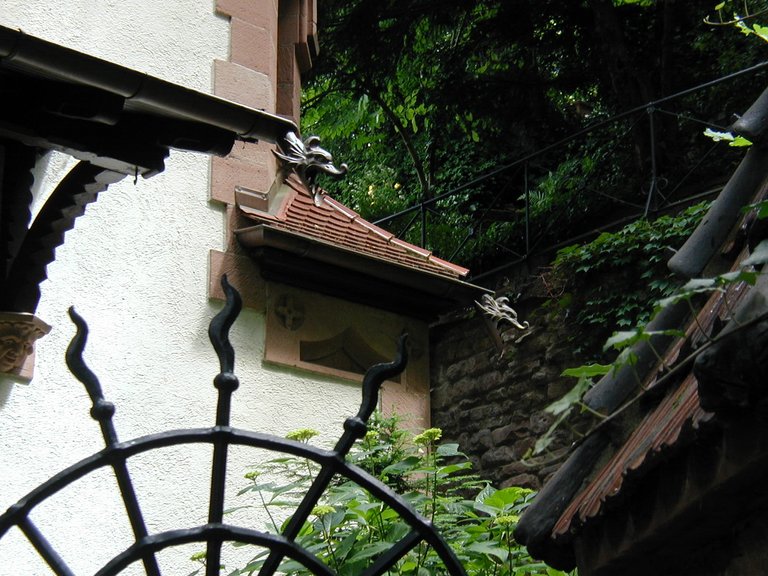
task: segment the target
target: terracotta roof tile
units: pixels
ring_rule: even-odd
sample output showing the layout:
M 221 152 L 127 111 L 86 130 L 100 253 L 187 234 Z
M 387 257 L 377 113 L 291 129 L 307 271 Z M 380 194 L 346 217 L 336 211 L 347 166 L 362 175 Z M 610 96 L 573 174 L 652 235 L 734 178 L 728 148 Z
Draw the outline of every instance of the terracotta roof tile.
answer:
M 388 261 L 402 266 L 451 278 L 465 277 L 469 270 L 434 256 L 430 251 L 408 243 L 397 238 L 391 233 L 365 220 L 358 214 L 323 192 L 319 204 L 315 203 L 309 192 L 296 177 L 292 176 L 285 181 L 291 190 L 276 216 L 251 209 L 242 210 L 247 216 L 262 223 L 317 239 L 368 256 Z
M 684 444 L 684 439 L 692 439 L 701 424 L 713 418 L 714 414 L 704 411 L 700 406 L 697 380 L 690 371 L 681 382 L 670 390 L 654 410 L 647 414 L 622 446 L 572 500 L 553 528 L 552 535 L 555 539 L 566 537 L 578 526 L 599 515 L 608 502 L 620 496 L 626 480 L 650 467 L 666 452 Z M 696 318 L 687 328 L 685 341 L 695 340 L 702 337 L 702 330 L 709 332 L 717 319 L 728 315 L 748 293 L 745 282 L 729 286 L 725 294 L 717 293 L 712 295 Z M 684 340 L 682 339 L 665 354 L 665 364 L 672 365 L 679 354 Z M 654 371 L 651 381 L 645 383 L 647 389 L 653 387 L 657 382 Z

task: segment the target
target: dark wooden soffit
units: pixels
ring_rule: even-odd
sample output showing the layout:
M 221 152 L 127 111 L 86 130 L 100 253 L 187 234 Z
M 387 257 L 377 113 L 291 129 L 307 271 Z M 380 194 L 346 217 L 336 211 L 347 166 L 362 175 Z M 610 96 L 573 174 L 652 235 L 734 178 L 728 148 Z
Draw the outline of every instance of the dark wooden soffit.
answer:
M 491 291 L 459 280 L 410 268 L 340 248 L 334 245 L 292 232 L 266 225 L 259 225 L 235 231 L 240 244 L 257 260 L 264 279 L 293 285 L 428 321 L 433 320 L 440 314 L 472 303 Z
M 46 267 L 54 258 L 54 252 L 85 208 L 103 189 L 127 175 L 148 177 L 162 171 L 170 148 L 226 156 L 236 140 L 252 141 L 261 140 L 282 145 L 289 133 L 299 133 L 293 121 L 198 92 L 31 36 L 20 31 L 0 26 L 0 310 L 34 313 L 39 299 L 39 284 L 46 276 Z M 82 160 L 59 184 L 33 222 L 30 211 L 34 168 L 39 157 L 52 149 Z
M 81 159 L 121 173 L 150 175 L 163 169 L 163 160 L 171 148 L 223 155 L 228 153 L 235 139 L 250 141 L 261 140 L 281 144 L 288 133 L 298 133 L 298 127 L 290 120 L 183 87 L 5 27 L 0 26 L 0 137 L 16 141 L 39 148 L 61 150 Z

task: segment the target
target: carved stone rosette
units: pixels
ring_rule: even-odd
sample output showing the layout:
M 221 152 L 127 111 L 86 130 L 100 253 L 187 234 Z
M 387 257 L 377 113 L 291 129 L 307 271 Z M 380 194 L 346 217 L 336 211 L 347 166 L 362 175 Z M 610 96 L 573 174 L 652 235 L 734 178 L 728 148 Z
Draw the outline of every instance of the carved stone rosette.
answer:
M 33 314 L 17 312 L 0 312 L 0 379 L 4 376 L 16 382 L 27 383 L 32 380 L 33 370 L 32 362 L 26 362 L 33 358 L 34 346 L 35 341 L 48 333 L 52 328 Z

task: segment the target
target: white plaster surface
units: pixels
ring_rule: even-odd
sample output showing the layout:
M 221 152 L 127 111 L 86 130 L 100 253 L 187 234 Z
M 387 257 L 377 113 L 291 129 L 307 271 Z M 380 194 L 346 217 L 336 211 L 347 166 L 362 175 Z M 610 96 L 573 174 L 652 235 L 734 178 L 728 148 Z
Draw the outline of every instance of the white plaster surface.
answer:
M 35 377 L 30 385 L 0 385 L 0 512 L 59 471 L 104 447 L 97 423 L 89 418 L 90 403 L 83 388 L 66 370 L 63 354 L 74 330 L 65 312 L 73 304 L 92 328 L 85 359 L 99 376 L 107 399 L 118 406 L 114 421 L 121 441 L 170 429 L 212 426 L 215 410 L 213 380 L 219 365 L 207 338 L 208 321 L 222 306 L 206 298 L 208 250 L 224 248 L 224 212 L 208 201 L 209 159 L 201 155 L 173 152 L 163 173 L 135 184 L 130 177 L 110 187 L 68 233 L 43 284 L 38 315 L 54 327 L 50 334 L 38 342 Z M 0 23 L 201 91 L 211 92 L 213 59 L 227 59 L 229 21 L 214 14 L 213 0 L 30 0 L 0 0 Z M 309 427 L 322 431 L 317 443 L 328 446 L 341 432 L 344 418 L 357 412 L 360 387 L 262 366 L 265 318 L 257 311 L 245 310 L 231 331 L 241 385 L 234 397 L 232 425 L 283 435 L 294 428 Z M 102 470 L 83 479 L 43 505 L 31 516 L 77 574 L 93 574 L 107 559 L 130 544 L 131 536 L 111 472 Z M 138 457 L 129 463 L 150 532 L 203 524 L 206 519 L 210 453 L 208 446 L 171 448 Z M 0 540 L 0 575 L 50 575 L 19 532 Z M 52 154 L 36 188 L 37 208 L 69 165 L 68 158 Z M 203 546 L 189 546 L 159 554 L 165 574 L 188 574 L 196 567 L 186 559 Z M 227 507 L 243 503 L 234 496 L 235 488 L 246 485 L 241 474 L 259 457 L 238 451 L 233 454 Z M 237 517 L 261 529 L 265 518 L 251 511 Z M 144 574 L 139 565 L 124 574 Z

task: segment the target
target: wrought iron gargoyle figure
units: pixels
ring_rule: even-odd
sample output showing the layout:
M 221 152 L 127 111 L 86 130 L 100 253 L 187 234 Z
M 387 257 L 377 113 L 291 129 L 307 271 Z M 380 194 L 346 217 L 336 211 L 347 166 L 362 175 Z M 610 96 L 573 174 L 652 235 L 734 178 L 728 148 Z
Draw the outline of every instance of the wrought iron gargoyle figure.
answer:
M 517 312 L 509 305 L 509 301 L 507 297 L 494 298 L 488 294 L 484 294 L 480 302 L 476 302 L 477 306 L 495 322 L 497 326 L 503 322 L 508 322 L 519 330 L 528 330 L 530 327 L 529 321 L 519 322 Z
M 274 154 L 285 163 L 286 168 L 294 170 L 301 180 L 308 187 L 316 205 L 320 205 L 321 199 L 316 181 L 317 175 L 323 173 L 339 177 L 347 173 L 347 164 L 342 164 L 337 168 L 333 163 L 332 155 L 327 151 L 319 146 L 320 138 L 316 136 L 309 136 L 303 142 L 296 133 L 290 132 L 284 139 L 279 152 L 275 151 Z
M 525 321 L 521 323 L 518 319 L 518 314 L 509 304 L 508 297 L 501 297 L 495 298 L 489 294 L 484 294 L 480 301 L 475 301 L 476 306 L 483 314 L 483 319 L 488 330 L 493 339 L 494 343 L 499 354 L 499 360 L 503 357 L 505 349 L 504 343 L 501 332 L 501 323 L 507 322 L 522 332 L 522 335 L 514 339 L 514 343 L 519 343 L 531 333 L 529 322 Z

